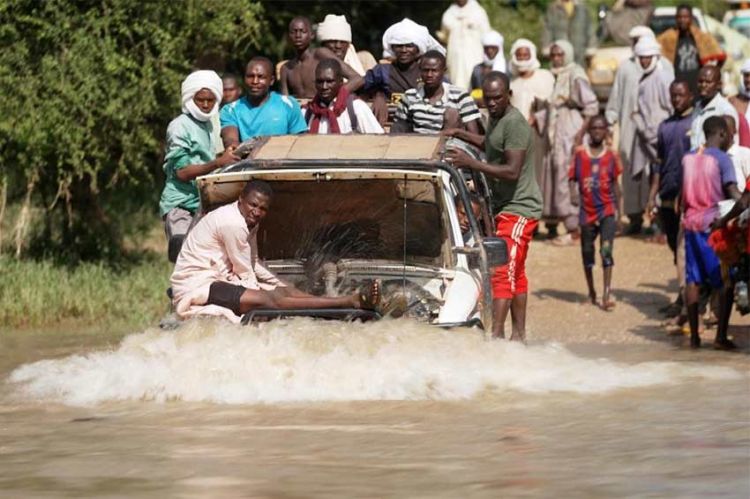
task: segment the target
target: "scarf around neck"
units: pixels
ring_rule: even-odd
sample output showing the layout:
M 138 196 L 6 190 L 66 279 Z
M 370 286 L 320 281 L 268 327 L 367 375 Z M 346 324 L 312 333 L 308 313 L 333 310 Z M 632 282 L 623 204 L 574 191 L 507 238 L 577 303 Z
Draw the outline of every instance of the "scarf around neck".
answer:
M 328 134 L 339 134 L 341 133 L 337 118 L 346 110 L 349 93 L 347 89 L 342 85 L 334 101 L 333 107 L 322 102 L 317 94 L 310 103 L 309 108 L 312 114 L 312 120 L 310 124 L 310 133 L 317 134 L 319 130 L 321 119 L 326 118 L 328 122 Z

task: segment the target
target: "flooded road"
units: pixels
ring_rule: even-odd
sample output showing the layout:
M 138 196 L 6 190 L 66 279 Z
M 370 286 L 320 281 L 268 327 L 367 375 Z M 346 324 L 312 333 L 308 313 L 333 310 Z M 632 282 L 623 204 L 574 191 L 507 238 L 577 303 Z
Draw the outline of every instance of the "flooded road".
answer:
M 196 323 L 172 333 L 154 329 L 123 336 L 122 332 L 0 332 L 0 496 L 15 497 L 472 497 L 527 496 L 749 497 L 750 493 L 750 373 L 747 354 L 685 351 L 664 343 L 620 345 L 536 343 L 526 347 L 505 342 L 486 342 L 474 331 L 441 331 L 409 322 L 393 321 L 355 326 L 299 320 L 273 323 L 252 330 L 210 322 Z

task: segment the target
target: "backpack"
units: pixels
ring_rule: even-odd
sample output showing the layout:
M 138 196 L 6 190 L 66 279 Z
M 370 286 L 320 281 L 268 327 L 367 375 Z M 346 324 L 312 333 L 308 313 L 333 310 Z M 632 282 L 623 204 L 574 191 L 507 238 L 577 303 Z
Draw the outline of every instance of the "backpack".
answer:
M 354 110 L 353 103 L 357 98 L 356 96 L 350 94 L 347 98 L 346 106 L 346 110 L 348 114 L 351 124 L 352 129 L 352 133 L 358 133 L 358 119 Z M 308 125 L 312 117 L 312 110 L 308 107 L 305 113 L 305 121 Z

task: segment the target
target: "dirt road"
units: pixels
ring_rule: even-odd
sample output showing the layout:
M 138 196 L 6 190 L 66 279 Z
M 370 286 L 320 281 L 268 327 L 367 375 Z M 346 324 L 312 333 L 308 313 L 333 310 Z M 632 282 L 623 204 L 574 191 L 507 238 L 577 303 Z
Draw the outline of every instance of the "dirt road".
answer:
M 680 335 L 668 335 L 666 329 L 660 325 L 666 318 L 657 310 L 666 305 L 676 297 L 678 287 L 671 254 L 667 246 L 648 242 L 643 239 L 620 237 L 615 240 L 614 251 L 615 263 L 613 282 L 614 296 L 618 304 L 613 311 L 606 312 L 589 304 L 580 255 L 580 246 L 560 247 L 541 241 L 532 241 L 527 267 L 530 283 L 529 310 L 527 335 L 530 341 L 543 340 L 555 340 L 567 343 L 632 343 L 667 342 L 682 346 L 687 338 Z M 730 334 L 743 351 L 749 351 L 750 314 L 742 318 L 735 310 L 731 320 Z M 601 268 L 598 264 L 594 271 L 597 292 L 601 295 Z M 707 329 L 703 336 L 705 346 L 711 345 L 716 329 Z

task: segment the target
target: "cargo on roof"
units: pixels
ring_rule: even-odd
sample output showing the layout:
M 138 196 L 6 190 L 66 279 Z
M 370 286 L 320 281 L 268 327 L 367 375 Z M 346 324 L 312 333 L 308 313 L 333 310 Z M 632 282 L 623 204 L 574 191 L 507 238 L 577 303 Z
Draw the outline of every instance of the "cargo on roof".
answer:
M 428 136 L 398 135 L 288 135 L 286 136 L 274 136 L 266 138 L 252 151 L 251 158 L 255 160 L 312 160 L 316 159 L 327 160 L 433 160 L 438 158 L 443 138 L 438 135 Z

